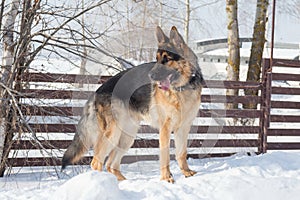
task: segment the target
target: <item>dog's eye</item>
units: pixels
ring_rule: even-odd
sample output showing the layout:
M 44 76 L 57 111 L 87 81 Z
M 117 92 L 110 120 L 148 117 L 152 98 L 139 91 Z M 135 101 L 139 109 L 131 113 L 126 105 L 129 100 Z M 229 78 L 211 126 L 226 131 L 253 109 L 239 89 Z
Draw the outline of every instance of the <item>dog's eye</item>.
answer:
M 162 60 L 162 64 L 164 64 L 168 62 L 169 61 L 169 57 L 168 59 L 167 55 L 164 55 Z
M 182 58 L 177 54 L 174 54 L 173 59 L 174 61 L 178 61 Z
M 167 60 L 172 61 L 178 61 L 182 58 L 177 54 L 173 54 L 167 58 L 169 59 Z

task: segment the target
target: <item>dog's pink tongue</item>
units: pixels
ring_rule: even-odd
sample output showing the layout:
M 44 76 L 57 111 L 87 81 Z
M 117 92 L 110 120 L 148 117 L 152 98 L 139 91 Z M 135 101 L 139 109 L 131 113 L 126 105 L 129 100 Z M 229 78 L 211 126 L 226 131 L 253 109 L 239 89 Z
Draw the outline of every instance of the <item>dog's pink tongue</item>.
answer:
M 170 81 L 167 79 L 162 81 L 161 80 L 160 85 L 161 89 L 165 90 L 165 91 L 169 90 L 170 86 Z

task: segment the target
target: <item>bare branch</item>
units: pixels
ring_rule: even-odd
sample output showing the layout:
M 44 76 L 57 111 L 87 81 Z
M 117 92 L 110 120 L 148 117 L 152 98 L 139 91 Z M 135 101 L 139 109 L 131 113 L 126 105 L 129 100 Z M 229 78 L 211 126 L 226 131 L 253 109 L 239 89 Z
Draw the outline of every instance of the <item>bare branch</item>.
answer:
M 93 9 L 106 3 L 112 1 L 110 0 L 102 0 L 102 1 L 97 3 L 94 5 L 89 7 L 75 15 L 71 18 L 68 19 L 59 26 L 50 34 L 42 44 L 42 45 L 37 48 L 33 54 L 31 54 L 31 58 L 28 59 L 32 61 L 36 55 L 40 52 L 51 38 L 52 37 L 60 30 L 66 25 L 72 21 L 74 19 L 75 19 L 85 13 Z

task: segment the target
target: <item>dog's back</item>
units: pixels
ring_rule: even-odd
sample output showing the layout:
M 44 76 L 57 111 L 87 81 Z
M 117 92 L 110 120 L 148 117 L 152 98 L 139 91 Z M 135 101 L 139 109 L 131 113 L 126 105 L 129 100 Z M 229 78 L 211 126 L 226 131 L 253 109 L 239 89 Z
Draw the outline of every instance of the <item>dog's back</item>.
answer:
M 62 161 L 62 171 L 68 165 L 75 163 L 92 147 L 94 147 L 96 142 L 101 136 L 106 128 L 106 124 L 110 121 L 113 116 L 112 110 L 112 103 L 114 98 L 124 103 L 128 108 L 140 113 L 147 112 L 150 100 L 151 90 L 150 80 L 148 76 L 149 71 L 151 70 L 155 63 L 146 63 L 127 70 L 123 71 L 114 76 L 97 89 L 97 90 L 90 98 L 85 105 L 82 116 L 78 123 L 77 131 L 71 144 L 64 154 Z

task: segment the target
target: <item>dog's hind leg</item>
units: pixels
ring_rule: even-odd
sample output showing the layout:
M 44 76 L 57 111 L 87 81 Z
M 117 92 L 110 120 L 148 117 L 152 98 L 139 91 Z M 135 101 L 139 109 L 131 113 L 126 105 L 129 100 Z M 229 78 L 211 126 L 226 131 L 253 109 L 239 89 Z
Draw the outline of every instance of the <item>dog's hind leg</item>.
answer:
M 123 132 L 121 135 L 119 143 L 117 147 L 113 149 L 113 150 L 110 154 L 106 164 L 107 171 L 108 171 L 116 176 L 119 181 L 127 179 L 122 175 L 122 174 L 120 170 L 120 166 L 122 158 L 124 155 L 132 145 L 134 141 L 135 137 L 134 137 Z M 137 127 L 136 130 L 132 130 L 136 132 L 137 132 Z
M 111 125 L 105 130 L 103 135 L 99 137 L 94 147 L 94 155 L 91 164 L 92 169 L 102 171 L 104 161 L 107 155 L 118 145 L 120 137 L 122 132 L 118 126 L 117 126 L 115 121 L 113 121 L 109 124 Z

